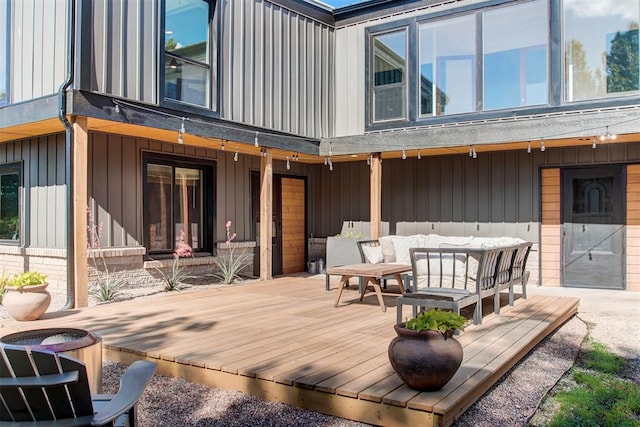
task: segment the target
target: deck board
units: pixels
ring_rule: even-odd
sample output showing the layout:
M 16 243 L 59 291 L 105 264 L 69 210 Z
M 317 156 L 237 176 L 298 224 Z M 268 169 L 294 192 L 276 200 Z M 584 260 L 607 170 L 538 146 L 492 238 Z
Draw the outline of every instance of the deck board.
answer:
M 396 286 L 382 292 L 388 312 L 381 312 L 375 294 L 367 294 L 361 303 L 354 284 L 343 295 L 340 307 L 333 307 L 339 281 L 333 279 L 331 292 L 325 291 L 324 277 L 290 276 L 269 281 L 175 293 L 165 293 L 151 297 L 46 315 L 44 319 L 32 322 L 3 321 L 1 326 L 4 333 L 18 330 L 65 326 L 85 328 L 102 334 L 105 355 L 127 363 L 142 358 L 157 361 L 159 373 L 178 376 L 217 387 L 235 389 L 267 399 L 281 401 L 306 408 L 368 423 L 384 425 L 449 425 L 540 341 L 577 312 L 578 299 L 549 296 L 532 296 L 526 300 L 518 299 L 512 308 L 503 303 L 500 315 L 494 315 L 492 300 L 483 302 L 484 317 L 482 325 L 470 325 L 457 338 L 465 350 L 462 366 L 447 385 L 438 392 L 419 392 L 406 387 L 388 363 L 387 347 L 394 336 Z

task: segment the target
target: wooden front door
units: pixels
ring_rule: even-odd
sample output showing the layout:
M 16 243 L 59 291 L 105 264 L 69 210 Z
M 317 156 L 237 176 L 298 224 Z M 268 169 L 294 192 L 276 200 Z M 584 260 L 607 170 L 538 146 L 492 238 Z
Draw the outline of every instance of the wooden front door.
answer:
M 305 181 L 302 179 L 281 177 L 281 215 L 282 225 L 281 229 L 282 243 L 282 270 L 283 274 L 287 274 L 301 272 L 305 272 Z
M 625 289 L 625 265 L 624 250 L 625 224 L 623 167 L 618 165 L 569 169 L 562 170 L 562 180 L 563 256 L 562 263 L 564 286 L 616 289 Z
M 306 268 L 306 241 L 305 237 L 306 223 L 305 209 L 306 195 L 306 182 L 304 178 L 276 175 L 273 179 L 273 212 L 271 220 L 273 233 L 272 246 L 272 274 L 277 275 L 304 272 Z M 258 172 L 253 172 L 251 176 L 252 182 L 252 208 L 255 227 L 254 231 L 258 245 L 260 244 L 258 236 L 260 217 L 259 195 L 260 191 L 260 181 Z M 254 275 L 259 275 L 260 267 L 259 257 L 257 254 L 254 258 Z

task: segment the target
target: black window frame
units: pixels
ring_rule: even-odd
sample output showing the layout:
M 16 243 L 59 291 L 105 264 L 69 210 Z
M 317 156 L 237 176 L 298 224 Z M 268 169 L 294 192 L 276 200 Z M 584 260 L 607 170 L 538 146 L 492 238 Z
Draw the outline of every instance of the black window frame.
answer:
M 558 36 L 560 29 L 558 21 L 560 6 L 559 0 L 547 0 L 550 25 L 549 43 L 547 48 L 548 62 L 548 85 L 547 104 L 490 110 L 483 110 L 483 76 L 482 17 L 483 12 L 497 7 L 521 4 L 523 0 L 491 0 L 478 4 L 473 4 L 456 8 L 384 23 L 365 28 L 365 132 L 372 132 L 404 127 L 436 125 L 476 120 L 486 120 L 519 114 L 543 114 L 551 111 L 580 109 L 584 105 L 565 105 L 558 95 L 556 86 L 560 81 L 561 71 L 559 65 L 561 48 L 558 44 Z M 476 34 L 477 57 L 476 72 L 476 107 L 474 111 L 447 115 L 429 116 L 420 115 L 420 91 L 418 47 L 418 26 L 423 23 L 449 19 L 465 15 L 474 15 L 477 23 Z M 372 35 L 398 30 L 407 27 L 409 35 L 407 59 L 408 81 L 408 113 L 407 120 L 400 120 L 380 122 L 374 121 L 371 70 L 373 66 L 373 50 Z M 618 102 L 612 101 L 608 103 L 616 106 L 619 102 L 618 98 Z M 593 101 L 585 104 L 594 105 Z
M 203 106 L 167 97 L 165 90 L 165 62 L 167 54 L 177 60 L 183 61 L 190 64 L 205 65 L 191 59 L 183 57 L 179 55 L 169 53 L 165 51 L 166 36 L 165 28 L 166 0 L 162 0 L 159 17 L 160 23 L 160 32 L 161 36 L 158 41 L 158 73 L 159 77 L 158 86 L 158 101 L 161 106 L 177 109 L 183 111 L 215 118 L 219 118 L 220 100 L 220 86 L 219 79 L 221 66 L 219 61 L 218 44 L 217 36 L 221 25 L 220 20 L 220 14 L 217 10 L 218 0 L 200 0 L 208 4 L 208 31 L 209 50 L 208 55 L 210 59 L 209 64 L 206 64 L 208 68 L 209 90 L 208 95 L 208 106 Z
M 24 207 L 23 209 L 24 201 L 24 183 L 23 179 L 24 175 L 23 170 L 23 162 L 13 162 L 0 164 L 0 175 L 10 174 L 14 173 L 18 175 L 17 201 L 18 219 L 19 222 L 18 227 L 18 239 L 0 239 L 0 245 L 8 245 L 19 246 L 23 242 L 25 229 L 24 224 Z
M 214 251 L 214 237 L 215 233 L 214 226 L 216 218 L 215 193 L 216 162 L 202 159 L 157 153 L 158 152 L 142 152 L 142 175 L 143 195 L 142 199 L 143 233 L 143 243 L 147 252 L 147 256 L 158 258 L 172 256 L 174 250 L 151 250 L 150 237 L 150 221 L 147 207 L 148 203 L 147 170 L 149 163 L 169 166 L 173 168 L 182 167 L 202 170 L 203 175 L 202 228 L 203 241 L 200 249 L 196 251 L 193 255 L 211 255 Z M 171 231 L 170 241 L 175 241 L 174 230 Z M 172 209 L 175 204 L 171 203 Z M 169 222 L 173 223 L 173 219 Z

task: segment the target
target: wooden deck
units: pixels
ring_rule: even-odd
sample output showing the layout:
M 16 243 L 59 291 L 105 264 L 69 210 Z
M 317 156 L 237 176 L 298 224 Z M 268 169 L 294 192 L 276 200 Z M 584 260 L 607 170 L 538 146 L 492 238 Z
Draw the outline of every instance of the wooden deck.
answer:
M 396 314 L 394 289 L 384 295 L 389 311 L 381 313 L 375 294 L 369 293 L 361 303 L 355 287 L 343 293 L 341 307 L 334 308 L 337 279 L 329 292 L 325 291 L 325 278 L 300 276 L 219 288 L 167 294 L 61 313 L 50 313 L 42 320 L 31 322 L 3 321 L 3 331 L 69 326 L 89 329 L 103 335 L 104 357 L 125 362 L 145 358 L 157 361 L 159 373 L 222 388 L 232 389 L 324 413 L 377 425 L 449 425 L 538 343 L 577 312 L 578 299 L 547 296 L 532 296 L 526 300 L 518 299 L 514 307 L 503 306 L 500 316 L 487 313 L 482 324 L 468 327 L 458 338 L 464 349 L 463 364 L 450 382 L 439 392 L 417 392 L 406 387 L 392 370 L 387 357 L 387 346 L 394 335 L 393 326 Z M 491 312 L 492 302 L 485 305 Z

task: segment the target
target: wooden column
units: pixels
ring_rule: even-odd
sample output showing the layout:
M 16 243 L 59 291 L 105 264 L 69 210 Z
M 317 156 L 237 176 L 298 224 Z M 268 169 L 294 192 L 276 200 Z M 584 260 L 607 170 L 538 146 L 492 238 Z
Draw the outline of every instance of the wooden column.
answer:
M 380 237 L 381 215 L 381 197 L 382 175 L 382 160 L 380 154 L 378 153 L 372 156 L 370 171 L 370 203 L 371 239 L 376 239 Z
M 88 125 L 86 117 L 76 117 L 73 123 L 72 168 L 72 179 L 74 191 L 72 203 L 72 210 L 74 229 L 74 257 L 73 261 L 74 269 L 74 293 L 75 307 L 88 307 L 88 301 L 87 243 L 87 209 L 88 205 L 87 196 L 88 145 Z
M 272 262 L 273 258 L 272 249 L 272 242 L 273 232 L 272 228 L 273 206 L 273 160 L 271 151 L 267 149 L 267 155 L 261 157 L 260 178 L 260 280 L 268 280 L 272 279 Z

